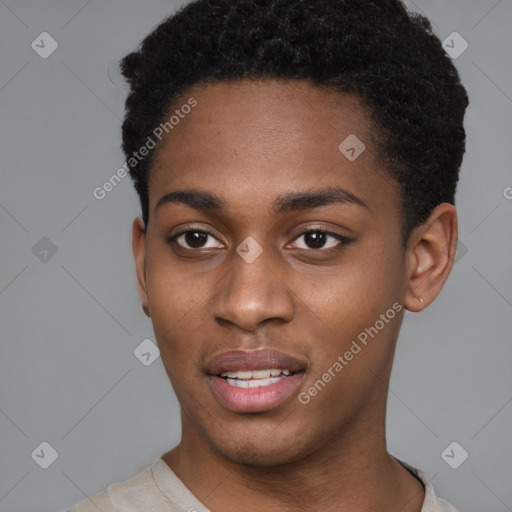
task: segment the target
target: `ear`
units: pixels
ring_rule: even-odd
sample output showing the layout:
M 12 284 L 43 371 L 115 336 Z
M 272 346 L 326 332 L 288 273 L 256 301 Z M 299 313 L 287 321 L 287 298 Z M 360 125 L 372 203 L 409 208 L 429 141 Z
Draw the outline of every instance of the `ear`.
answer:
M 132 248 L 135 262 L 138 287 L 140 297 L 143 311 L 149 317 L 150 317 L 146 287 L 145 264 L 145 248 L 146 234 L 143 220 L 140 218 L 135 218 L 132 225 Z
M 409 311 L 416 312 L 423 310 L 437 297 L 448 277 L 453 266 L 457 247 L 458 233 L 457 212 L 453 204 L 443 203 L 436 207 L 426 222 L 417 227 L 412 231 L 408 241 L 406 255 L 408 277 L 407 289 L 404 300 L 404 305 Z

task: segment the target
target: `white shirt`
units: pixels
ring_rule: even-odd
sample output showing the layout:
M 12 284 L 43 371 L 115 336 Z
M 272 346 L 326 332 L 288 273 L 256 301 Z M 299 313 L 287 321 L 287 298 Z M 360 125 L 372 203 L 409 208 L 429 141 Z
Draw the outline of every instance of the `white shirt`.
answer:
M 104 491 L 78 503 L 69 512 L 132 512 L 210 512 L 192 493 L 169 467 L 160 456 L 149 466 L 136 475 L 124 481 L 112 484 Z M 425 490 L 425 498 L 420 512 L 458 512 L 455 508 L 446 501 L 437 497 L 431 484 L 425 473 L 400 460 L 396 459 L 423 483 Z

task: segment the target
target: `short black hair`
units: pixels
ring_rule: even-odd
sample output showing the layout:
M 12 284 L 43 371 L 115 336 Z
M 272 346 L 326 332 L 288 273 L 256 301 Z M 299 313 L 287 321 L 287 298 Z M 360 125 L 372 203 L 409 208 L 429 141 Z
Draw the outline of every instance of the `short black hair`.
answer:
M 138 50 L 127 55 L 121 61 L 121 70 L 130 85 L 122 131 L 122 147 L 127 159 L 128 167 L 141 201 L 143 219 L 146 227 L 149 221 L 148 184 L 154 149 L 141 161 L 130 158 L 145 142 L 158 125 L 166 121 L 171 105 L 193 85 L 251 79 L 307 80 L 314 85 L 357 94 L 367 109 L 376 130 L 376 148 L 378 157 L 400 186 L 403 212 L 402 233 L 405 242 L 413 228 L 425 221 L 436 206 L 444 202 L 454 204 L 460 166 L 465 150 L 464 114 L 469 101 L 457 70 L 426 17 L 408 11 L 399 0 L 195 0 L 161 22 L 142 42 Z

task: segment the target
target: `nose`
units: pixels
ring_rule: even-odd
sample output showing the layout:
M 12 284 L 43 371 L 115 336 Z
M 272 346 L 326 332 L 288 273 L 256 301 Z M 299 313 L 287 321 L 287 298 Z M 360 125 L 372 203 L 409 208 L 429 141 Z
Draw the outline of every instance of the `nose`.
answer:
M 273 321 L 285 323 L 290 322 L 294 315 L 294 304 L 292 298 L 292 293 L 275 270 L 270 268 L 268 260 L 264 251 L 255 261 L 248 263 L 235 252 L 232 257 L 233 261 L 230 269 L 217 285 L 217 290 L 212 301 L 212 313 L 217 323 L 223 325 L 232 324 L 245 331 L 254 331 L 266 323 Z

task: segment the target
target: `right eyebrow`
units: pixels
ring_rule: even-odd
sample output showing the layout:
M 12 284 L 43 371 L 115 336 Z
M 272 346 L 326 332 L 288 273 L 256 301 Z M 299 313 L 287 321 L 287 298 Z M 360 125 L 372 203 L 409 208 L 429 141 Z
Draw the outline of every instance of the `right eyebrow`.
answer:
M 182 203 L 192 208 L 207 211 L 217 211 L 222 209 L 225 205 L 224 201 L 219 197 L 213 194 L 207 192 L 191 189 L 186 190 L 180 190 L 171 192 L 161 197 L 157 203 L 154 210 L 155 214 L 163 205 L 170 203 Z

